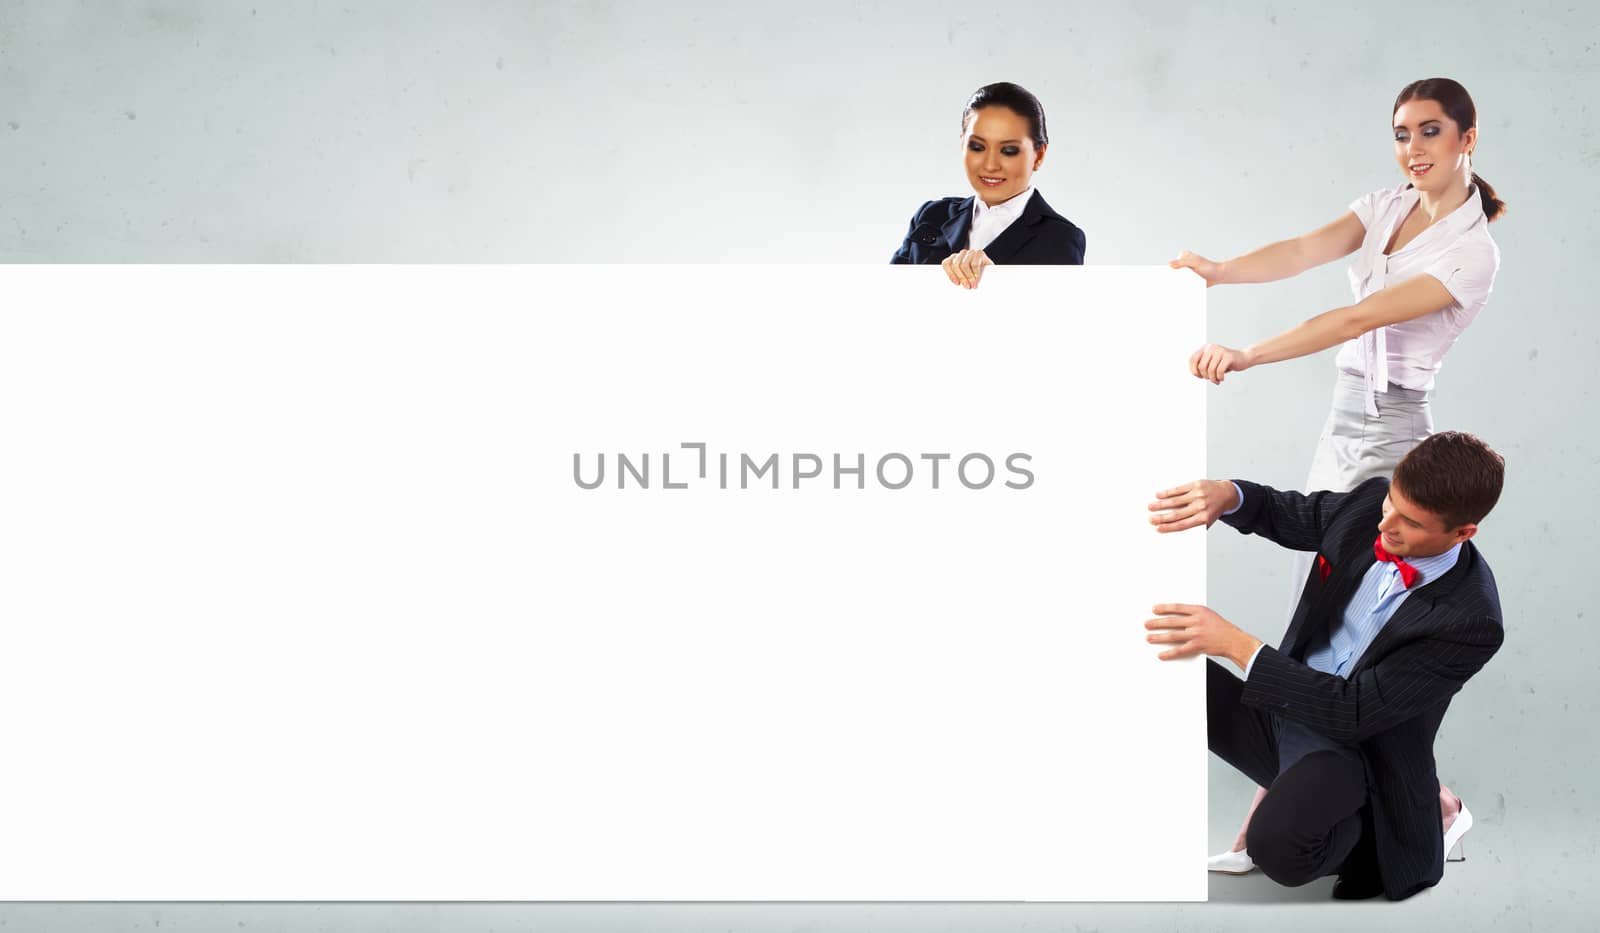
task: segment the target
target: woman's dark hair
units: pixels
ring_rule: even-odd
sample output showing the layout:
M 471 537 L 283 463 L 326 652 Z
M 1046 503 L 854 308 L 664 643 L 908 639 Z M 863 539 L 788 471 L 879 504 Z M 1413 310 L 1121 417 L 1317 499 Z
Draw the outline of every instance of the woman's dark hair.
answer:
M 1464 432 L 1446 431 L 1426 438 L 1403 458 L 1393 472 L 1392 484 L 1417 506 L 1440 515 L 1449 530 L 1481 521 L 1495 505 L 1502 491 L 1505 467 L 1504 459 L 1480 439 Z
M 1030 137 L 1036 149 L 1045 146 L 1048 141 L 1044 111 L 1038 99 L 1030 92 L 1015 83 L 1000 82 L 986 85 L 975 91 L 968 101 L 962 115 L 962 132 L 966 132 L 969 120 L 975 111 L 990 106 L 1003 106 L 1012 110 L 1028 122 Z
M 1402 89 L 1396 99 L 1392 113 L 1397 112 L 1401 105 L 1413 100 L 1431 100 L 1439 104 L 1444 111 L 1458 126 L 1461 134 L 1477 125 L 1476 109 L 1468 92 L 1460 83 L 1448 78 L 1429 78 L 1412 82 Z M 1506 212 L 1506 205 L 1496 194 L 1493 188 L 1474 172 L 1472 179 L 1479 192 L 1486 220 L 1492 221 Z

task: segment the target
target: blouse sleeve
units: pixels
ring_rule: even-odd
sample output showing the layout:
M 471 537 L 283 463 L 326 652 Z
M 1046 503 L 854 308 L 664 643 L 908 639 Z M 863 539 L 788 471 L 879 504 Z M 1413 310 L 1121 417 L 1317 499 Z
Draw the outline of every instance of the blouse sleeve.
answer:
M 1488 299 L 1499 264 L 1499 251 L 1493 240 L 1486 235 L 1469 235 L 1460 237 L 1423 271 L 1442 283 L 1463 309 L 1481 306 Z
M 1369 193 L 1357 199 L 1349 205 L 1349 210 L 1355 214 L 1365 229 L 1370 229 L 1382 201 L 1393 194 L 1392 189 L 1382 189 Z

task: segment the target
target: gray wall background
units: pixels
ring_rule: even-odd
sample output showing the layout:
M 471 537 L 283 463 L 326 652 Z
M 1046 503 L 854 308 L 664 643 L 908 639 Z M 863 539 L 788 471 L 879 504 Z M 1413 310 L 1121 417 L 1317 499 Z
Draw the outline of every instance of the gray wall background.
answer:
M 1333 220 L 1357 194 L 1395 183 L 1387 110 L 1399 86 L 1420 76 L 1452 75 L 1474 92 L 1481 114 L 1478 168 L 1511 205 L 1493 229 L 1504 259 L 1491 304 L 1452 353 L 1435 393 L 1438 426 L 1479 432 L 1509 458 L 1509 489 L 1479 539 L 1500 580 L 1509 633 L 1505 649 L 1459 696 L 1437 744 L 1441 773 L 1478 815 L 1466 863 L 1450 866 L 1441 887 L 1397 906 L 1327 903 L 1327 885 L 1282 892 L 1260 877 L 1213 880 L 1211 905 L 483 905 L 268 904 L 0 905 L 0 929 L 65 930 L 1001 929 L 1333 930 L 1377 922 L 1433 930 L 1589 927 L 1600 823 L 1589 796 L 1598 761 L 1590 720 L 1597 698 L 1590 597 L 1600 442 L 1590 364 L 1600 347 L 1588 282 L 1600 216 L 1600 136 L 1595 117 L 1600 12 L 1585 4 L 1472 0 L 1421 8 L 1382 4 L 1100 4 L 1025 2 L 984 10 L 967 3 L 818 1 L 781 7 L 724 2 L 419 2 L 0 0 L 0 258 L 7 262 L 885 262 L 923 199 L 966 192 L 957 139 L 960 104 L 979 83 L 1014 79 L 1045 101 L 1053 140 L 1039 189 L 1088 233 L 1091 264 L 1157 264 L 1188 247 L 1219 259 Z M 1331 391 L 1331 353 L 1246 373 L 1211 392 L 1209 472 L 1299 486 Z M 1289 562 L 1265 543 L 1220 530 L 1211 537 L 1211 605 L 1271 641 L 1281 632 Z M 1210 292 L 1212 339 L 1243 344 L 1349 300 L 1341 264 L 1283 283 Z M 1249 793 L 1246 782 L 1212 762 L 1212 846 L 1230 841 Z M 1129 355 L 1137 346 L 1064 348 L 1063 354 Z

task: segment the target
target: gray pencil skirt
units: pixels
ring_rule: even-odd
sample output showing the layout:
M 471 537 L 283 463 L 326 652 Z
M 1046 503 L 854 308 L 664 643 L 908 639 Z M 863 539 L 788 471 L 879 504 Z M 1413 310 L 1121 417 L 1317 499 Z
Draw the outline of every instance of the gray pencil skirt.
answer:
M 1344 492 L 1373 477 L 1388 476 L 1407 453 L 1434 431 L 1428 391 L 1409 389 L 1390 384 L 1387 392 L 1376 396 L 1377 418 L 1366 414 L 1364 379 L 1340 372 L 1335 385 L 1331 410 L 1320 436 L 1304 491 L 1330 490 Z

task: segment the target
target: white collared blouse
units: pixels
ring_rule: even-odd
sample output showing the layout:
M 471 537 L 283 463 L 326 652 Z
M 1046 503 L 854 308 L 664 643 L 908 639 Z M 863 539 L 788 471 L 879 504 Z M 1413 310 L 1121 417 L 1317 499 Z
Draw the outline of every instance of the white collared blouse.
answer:
M 969 235 L 969 249 L 984 250 L 1021 215 L 1034 191 L 1034 187 L 1030 185 L 1026 190 L 999 204 L 991 207 L 984 204 L 981 197 L 974 198 L 974 219 Z
M 1376 395 L 1386 392 L 1390 383 L 1409 389 L 1431 390 L 1446 353 L 1486 304 L 1499 266 L 1499 250 L 1490 235 L 1477 186 L 1471 187 L 1466 202 L 1389 256 L 1383 250 L 1418 199 L 1418 192 L 1411 185 L 1374 191 L 1349 205 L 1366 230 L 1365 236 L 1349 267 L 1349 277 L 1357 302 L 1383 288 L 1423 274 L 1431 275 L 1443 284 L 1455 300 L 1451 305 L 1407 321 L 1378 328 L 1346 342 L 1335 359 L 1339 371 L 1364 378 L 1367 385 L 1367 413 L 1377 417 Z

